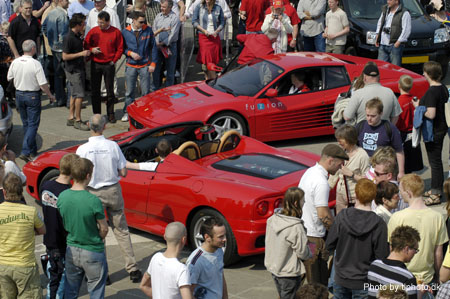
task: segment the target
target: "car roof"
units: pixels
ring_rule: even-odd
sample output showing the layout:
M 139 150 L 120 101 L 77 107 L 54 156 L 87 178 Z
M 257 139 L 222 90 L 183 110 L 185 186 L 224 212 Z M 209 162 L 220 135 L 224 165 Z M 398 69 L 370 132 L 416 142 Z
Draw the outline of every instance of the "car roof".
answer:
M 348 63 L 326 53 L 308 52 L 290 52 L 286 53 L 266 56 L 264 58 L 269 61 L 285 69 L 285 70 L 300 66 L 305 67 L 309 66 L 326 65 L 343 65 Z

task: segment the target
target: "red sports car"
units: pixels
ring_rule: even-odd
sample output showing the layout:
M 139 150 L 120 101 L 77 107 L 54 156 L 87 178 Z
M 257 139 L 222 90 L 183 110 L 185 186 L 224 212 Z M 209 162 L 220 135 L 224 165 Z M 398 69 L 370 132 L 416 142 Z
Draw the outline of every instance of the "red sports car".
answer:
M 141 98 L 128 107 L 130 125 L 131 129 L 152 128 L 171 123 L 198 120 L 214 125 L 216 129 L 211 138 L 216 138 L 225 130 L 233 129 L 243 134 L 262 141 L 268 141 L 334 134 L 331 121 L 334 105 L 338 95 L 349 90 L 350 85 L 354 78 L 360 75 L 366 62 L 374 60 L 352 56 L 309 52 L 299 52 L 267 56 L 265 60 L 259 59 L 226 73 L 215 80 L 180 84 L 157 91 Z M 375 60 L 379 68 L 382 85 L 391 88 L 395 93 L 399 93 L 398 86 L 399 77 L 405 73 L 414 78 L 413 96 L 422 97 L 429 85 L 423 76 L 386 62 Z M 304 73 L 306 84 L 311 91 L 294 94 L 288 94 L 292 85 L 291 74 Z
M 200 226 L 206 218 L 213 216 L 222 217 L 227 229 L 227 241 L 225 253 L 225 263 L 230 264 L 239 256 L 251 255 L 264 252 L 266 220 L 281 203 L 281 199 L 288 188 L 297 185 L 304 171 L 318 160 L 318 156 L 307 152 L 291 149 L 277 149 L 249 137 L 242 136 L 235 131 L 229 131 L 218 140 L 206 141 L 203 122 L 185 122 L 152 129 L 136 130 L 116 135 L 110 138 L 118 143 L 128 161 L 140 162 L 157 160 L 156 145 L 162 139 L 167 139 L 171 144 L 174 151 L 159 164 L 155 171 L 128 170 L 128 175 L 120 181 L 125 202 L 125 211 L 129 226 L 161 236 L 164 234 L 165 226 L 172 221 L 179 221 L 186 224 L 190 243 L 194 249 L 201 244 Z M 67 153 L 76 151 L 77 145 L 63 150 L 44 152 L 33 161 L 26 164 L 23 169 L 27 177 L 27 192 L 39 201 L 43 182 L 54 179 L 59 175 L 58 164 L 61 157 Z

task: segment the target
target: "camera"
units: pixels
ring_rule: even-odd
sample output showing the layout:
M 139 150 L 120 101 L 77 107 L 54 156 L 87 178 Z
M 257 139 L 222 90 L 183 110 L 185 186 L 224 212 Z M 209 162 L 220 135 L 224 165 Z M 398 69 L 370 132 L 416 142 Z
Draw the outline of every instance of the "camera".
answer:
M 280 18 L 278 17 L 280 16 L 275 14 L 272 16 L 276 19 Z
M 391 31 L 391 28 L 389 27 L 384 27 L 383 30 L 383 32 L 389 35 L 390 35 Z

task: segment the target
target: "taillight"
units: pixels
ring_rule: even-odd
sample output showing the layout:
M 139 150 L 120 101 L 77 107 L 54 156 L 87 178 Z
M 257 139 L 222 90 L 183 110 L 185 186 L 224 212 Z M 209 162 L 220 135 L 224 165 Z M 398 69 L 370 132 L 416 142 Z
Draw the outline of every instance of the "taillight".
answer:
M 8 105 L 4 102 L 2 102 L 1 107 L 2 115 L 6 115 L 8 109 Z
M 281 208 L 282 208 L 282 200 L 283 199 L 279 198 L 275 200 L 274 205 L 274 209 Z
M 258 203 L 256 207 L 256 212 L 257 210 L 258 215 L 263 216 L 267 214 L 269 206 L 269 203 L 266 201 L 262 201 Z

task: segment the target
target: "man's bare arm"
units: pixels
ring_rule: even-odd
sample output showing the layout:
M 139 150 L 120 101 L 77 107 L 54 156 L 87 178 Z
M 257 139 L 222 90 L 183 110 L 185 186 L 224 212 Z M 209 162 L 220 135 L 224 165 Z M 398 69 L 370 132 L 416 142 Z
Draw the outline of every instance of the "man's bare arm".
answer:
M 328 231 L 333 223 L 334 219 L 328 207 L 316 207 L 318 217 L 322 222 Z
M 107 218 L 103 218 L 103 219 L 97 221 L 99 232 L 100 237 L 103 239 L 105 238 L 108 232 L 108 225 L 106 219 Z
M 435 273 L 439 273 L 441 267 L 443 262 L 443 246 L 441 245 L 437 245 L 436 247 L 435 245 L 434 259 L 434 263 Z
M 178 289 L 180 289 L 180 292 L 182 299 L 193 299 L 192 291 L 191 290 L 191 286 L 189 285 L 184 285 L 186 286 L 182 286 Z
M 8 35 L 7 40 L 11 50 L 13 53 L 16 59 L 17 58 L 21 56 L 19 54 L 17 48 L 13 39 L 9 36 Z
M 145 272 L 142 279 L 140 284 L 140 288 L 144 293 L 146 295 L 150 298 L 152 298 L 152 290 L 151 279 L 150 275 L 146 272 Z

